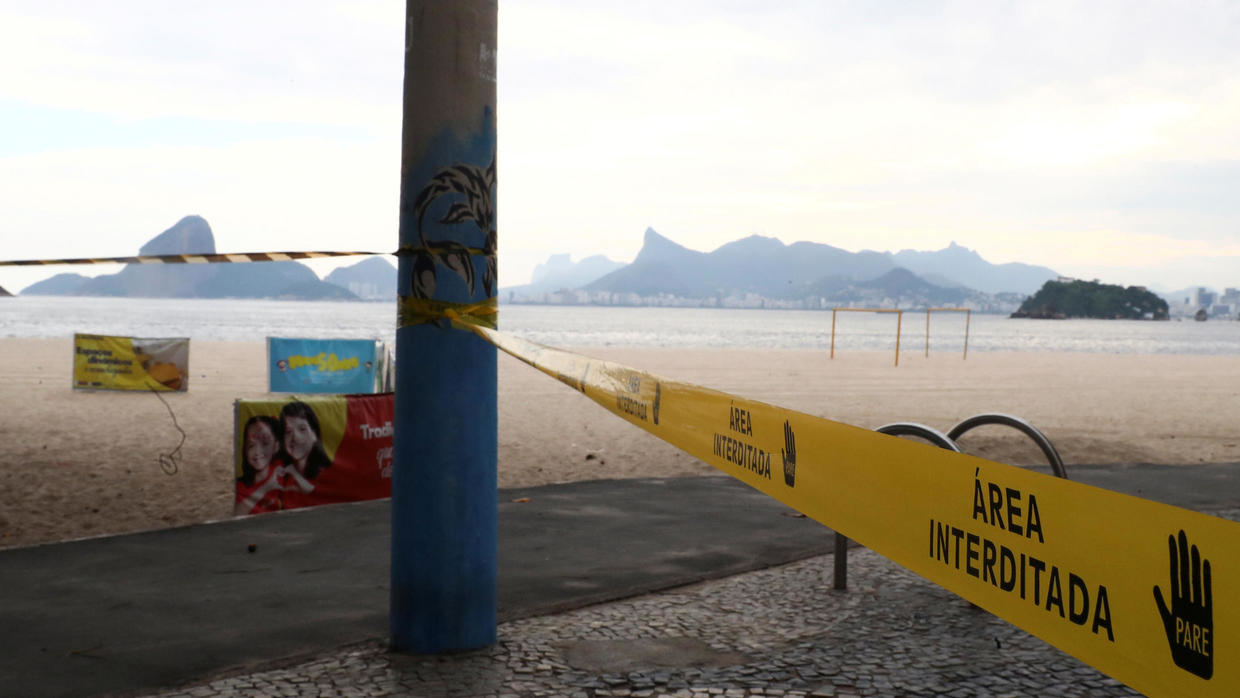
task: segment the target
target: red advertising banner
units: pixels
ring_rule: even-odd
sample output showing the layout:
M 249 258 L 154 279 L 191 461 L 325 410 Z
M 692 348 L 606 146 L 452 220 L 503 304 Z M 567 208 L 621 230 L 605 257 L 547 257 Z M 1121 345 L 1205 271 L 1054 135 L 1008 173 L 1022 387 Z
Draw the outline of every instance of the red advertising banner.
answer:
M 391 496 L 392 444 L 394 405 L 393 393 L 358 395 L 305 396 L 286 399 L 236 400 L 235 452 L 236 456 L 235 515 L 245 515 L 327 504 L 383 498 Z

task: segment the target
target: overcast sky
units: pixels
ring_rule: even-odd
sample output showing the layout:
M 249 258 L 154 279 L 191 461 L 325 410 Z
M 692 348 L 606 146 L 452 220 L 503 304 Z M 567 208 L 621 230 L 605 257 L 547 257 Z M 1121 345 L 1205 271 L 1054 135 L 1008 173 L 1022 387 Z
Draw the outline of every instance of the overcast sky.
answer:
M 1020 261 L 1048 266 L 1063 274 L 1171 290 L 1193 285 L 1240 286 L 1240 2 L 832 2 L 828 0 L 501 0 L 499 54 L 499 218 L 501 286 L 527 283 L 534 266 L 556 252 L 632 261 L 647 226 L 688 247 L 705 251 L 749 234 L 820 242 L 851 250 L 941 249 L 954 240 L 995 263 Z M 188 213 L 208 219 L 220 251 L 396 248 L 404 3 L 399 1 L 212 2 L 5 0 L 0 18 L 0 259 L 126 255 Z M 13 292 L 56 271 L 115 271 L 107 268 L 0 269 L 0 284 Z M 342 262 L 318 263 L 320 275 Z

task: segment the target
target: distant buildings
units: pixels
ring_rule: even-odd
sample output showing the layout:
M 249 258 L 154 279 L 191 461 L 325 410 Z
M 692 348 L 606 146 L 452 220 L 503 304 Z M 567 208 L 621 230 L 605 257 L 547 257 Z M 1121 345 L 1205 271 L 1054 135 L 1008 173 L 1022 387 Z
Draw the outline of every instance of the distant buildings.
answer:
M 390 300 L 390 294 L 383 291 L 387 290 L 377 283 L 369 282 L 349 281 L 346 286 L 348 290 L 363 300 Z
M 1238 313 L 1240 313 L 1240 289 L 1228 287 L 1224 289 L 1224 293 L 1220 296 L 1209 306 L 1208 311 L 1213 317 L 1221 317 L 1236 318 Z
M 1194 318 L 1199 311 L 1204 311 L 1207 317 L 1218 319 L 1236 319 L 1240 311 L 1240 289 L 1229 287 L 1220 295 L 1204 287 L 1198 287 L 1191 289 L 1183 298 L 1174 298 L 1169 300 L 1170 316 L 1180 318 Z
M 879 292 L 866 293 L 862 297 L 832 298 L 818 295 L 792 299 L 767 297 L 751 292 L 733 292 L 700 298 L 683 297 L 665 293 L 642 295 L 632 292 L 589 291 L 565 288 L 553 292 L 537 293 L 524 293 L 513 291 L 501 296 L 501 301 L 515 304 L 612 306 L 623 307 L 677 307 L 700 308 L 827 310 L 837 307 L 856 307 L 915 310 L 942 304 L 927 298 L 913 299 L 903 297 L 898 301 Z M 1009 314 L 1020 306 L 1025 296 L 1015 293 L 986 294 L 978 292 L 975 297 L 952 305 L 971 309 L 975 312 Z

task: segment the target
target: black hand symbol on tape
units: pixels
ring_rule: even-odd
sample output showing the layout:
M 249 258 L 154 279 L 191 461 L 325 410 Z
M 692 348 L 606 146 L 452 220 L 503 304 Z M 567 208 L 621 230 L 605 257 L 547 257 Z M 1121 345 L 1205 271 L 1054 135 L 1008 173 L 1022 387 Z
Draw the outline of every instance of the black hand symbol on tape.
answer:
M 791 487 L 795 486 L 796 464 L 796 454 L 795 435 L 787 419 L 784 425 L 785 448 L 781 450 L 781 455 L 783 462 L 784 479 L 787 486 Z
M 1185 532 L 1181 530 L 1178 535 L 1178 549 L 1175 536 L 1168 536 L 1170 564 L 1170 609 L 1166 603 L 1160 588 L 1155 584 L 1154 595 L 1165 630 L 1173 660 L 1177 666 L 1204 679 L 1211 679 L 1213 671 L 1213 639 L 1211 569 L 1209 561 L 1202 559 L 1196 545 L 1191 546 L 1191 553 Z

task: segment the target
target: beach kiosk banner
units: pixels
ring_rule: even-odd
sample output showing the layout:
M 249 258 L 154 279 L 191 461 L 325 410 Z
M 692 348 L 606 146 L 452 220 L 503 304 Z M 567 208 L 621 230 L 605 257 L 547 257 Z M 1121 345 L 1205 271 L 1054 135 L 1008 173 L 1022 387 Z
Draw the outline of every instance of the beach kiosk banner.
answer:
M 83 390 L 187 391 L 188 385 L 189 338 L 141 338 L 88 334 L 74 334 L 73 388 Z
M 373 393 L 383 390 L 387 353 L 385 344 L 377 340 L 286 338 L 268 337 L 267 344 L 269 375 L 269 391 L 275 393 L 313 393 L 346 394 Z
M 394 393 L 296 396 L 285 399 L 241 400 L 235 401 L 235 514 L 243 515 L 335 503 L 385 498 L 391 495 Z

